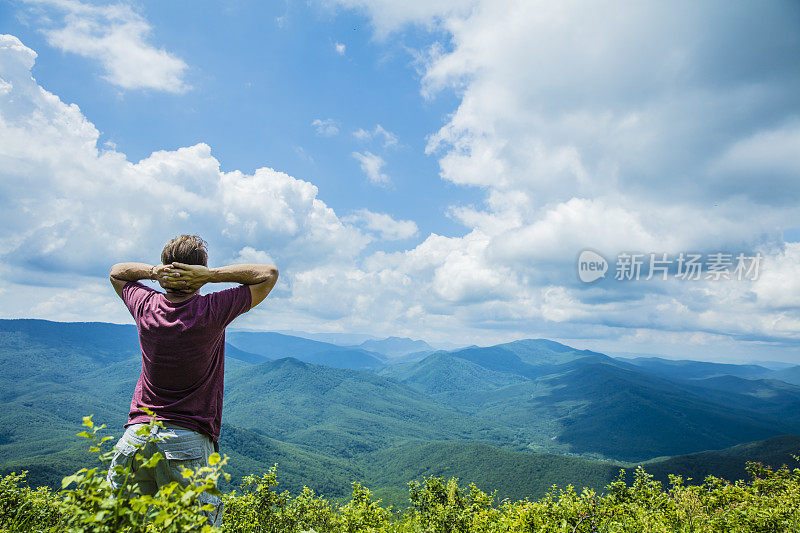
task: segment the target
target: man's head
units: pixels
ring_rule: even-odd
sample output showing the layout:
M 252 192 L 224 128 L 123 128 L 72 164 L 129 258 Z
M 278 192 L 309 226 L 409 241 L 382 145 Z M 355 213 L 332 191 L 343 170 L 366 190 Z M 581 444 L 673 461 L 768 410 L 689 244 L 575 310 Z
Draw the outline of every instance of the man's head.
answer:
M 194 235 L 180 235 L 167 243 L 163 249 L 161 256 L 161 264 L 168 265 L 174 262 L 195 265 L 200 265 L 207 266 L 207 244 L 201 237 Z

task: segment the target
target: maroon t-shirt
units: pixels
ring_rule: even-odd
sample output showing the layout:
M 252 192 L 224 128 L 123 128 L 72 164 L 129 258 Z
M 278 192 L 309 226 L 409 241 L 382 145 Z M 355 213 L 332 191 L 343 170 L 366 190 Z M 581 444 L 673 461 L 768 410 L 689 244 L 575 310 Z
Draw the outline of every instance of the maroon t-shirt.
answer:
M 136 282 L 128 282 L 123 289 L 123 300 L 134 318 L 139 334 L 142 358 L 142 370 L 133 395 L 127 425 L 149 422 L 149 417 L 141 408 L 146 407 L 156 413 L 157 419 L 209 435 L 216 443 L 220 434 L 224 380 L 225 327 L 238 316 L 251 308 L 251 295 L 249 287 L 245 285 L 204 295 L 197 294 L 179 303 L 171 302 L 160 292 Z

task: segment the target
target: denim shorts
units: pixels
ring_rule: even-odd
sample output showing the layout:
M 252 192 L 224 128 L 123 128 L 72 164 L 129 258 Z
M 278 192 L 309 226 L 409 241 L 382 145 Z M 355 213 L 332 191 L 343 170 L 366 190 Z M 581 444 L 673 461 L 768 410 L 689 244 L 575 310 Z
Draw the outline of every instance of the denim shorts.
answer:
M 209 456 L 215 452 L 215 445 L 209 437 L 194 431 L 166 423 L 164 428 L 154 427 L 151 433 L 139 436 L 136 432 L 147 424 L 135 424 L 127 427 L 125 432 L 115 446 L 114 454 L 109 469 L 107 479 L 113 488 L 118 488 L 125 482 L 112 472 L 114 466 L 121 465 L 131 469 L 134 473 L 133 479 L 129 479 L 129 483 L 138 485 L 142 494 L 154 495 L 160 487 L 174 481 L 185 487 L 190 481 L 182 476 L 182 467 L 193 470 L 208 465 Z M 220 525 L 222 513 L 222 503 L 219 497 L 201 493 L 199 499 L 201 504 L 211 504 L 215 510 L 211 512 L 203 512 L 211 525 Z M 144 461 L 159 451 L 163 457 L 154 468 L 141 468 L 133 461 L 137 447 Z

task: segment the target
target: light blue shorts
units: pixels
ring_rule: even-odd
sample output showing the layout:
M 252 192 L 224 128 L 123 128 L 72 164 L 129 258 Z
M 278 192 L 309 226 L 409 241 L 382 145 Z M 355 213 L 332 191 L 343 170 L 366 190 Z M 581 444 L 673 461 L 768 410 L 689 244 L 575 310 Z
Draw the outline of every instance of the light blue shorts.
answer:
M 125 481 L 113 473 L 113 467 L 119 465 L 130 468 L 135 474 L 128 482 L 132 484 L 137 484 L 142 494 L 154 495 L 160 487 L 174 481 L 185 487 L 190 481 L 182 476 L 182 467 L 193 470 L 208 465 L 209 456 L 214 453 L 214 442 L 207 436 L 197 432 L 169 424 L 163 429 L 154 426 L 152 434 L 137 435 L 137 431 L 147 424 L 135 424 L 126 428 L 125 432 L 115 446 L 115 450 L 109 470 L 107 479 L 114 489 L 120 487 Z M 222 503 L 219 497 L 202 493 L 199 498 L 201 504 L 211 504 L 214 508 L 214 512 L 203 512 L 211 525 L 219 525 L 222 517 Z M 154 468 L 141 468 L 134 461 L 134 455 L 138 446 L 144 461 L 159 451 L 163 457 Z

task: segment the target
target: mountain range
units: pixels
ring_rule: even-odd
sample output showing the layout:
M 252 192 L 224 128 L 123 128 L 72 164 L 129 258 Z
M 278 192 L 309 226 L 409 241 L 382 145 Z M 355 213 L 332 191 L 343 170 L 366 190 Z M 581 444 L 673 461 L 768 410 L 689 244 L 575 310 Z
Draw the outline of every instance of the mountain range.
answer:
M 509 497 L 539 496 L 553 484 L 601 487 L 624 469 L 645 461 L 646 469 L 664 478 L 669 470 L 698 479 L 710 474 L 744 476 L 744 459 L 787 462 L 800 445 L 800 386 L 790 378 L 800 375 L 800 367 L 779 368 L 646 358 L 620 359 L 542 339 L 528 339 L 492 346 L 436 351 L 422 341 L 392 338 L 345 346 L 278 333 L 234 331 L 227 335 L 222 451 L 230 456 L 230 472 L 236 477 L 264 471 L 278 461 L 281 485 L 295 491 L 306 485 L 333 498 L 347 495 L 351 481 L 363 481 L 389 502 L 402 501 L 405 483 L 426 474 L 453 475 Z M 57 484 L 61 477 L 85 465 L 88 458 L 81 442 L 74 437 L 85 414 L 108 425 L 113 435 L 120 435 L 141 364 L 135 327 L 100 323 L 60 323 L 36 320 L 0 320 L 0 359 L 5 370 L 0 377 L 0 473 L 27 468 L 32 484 Z

